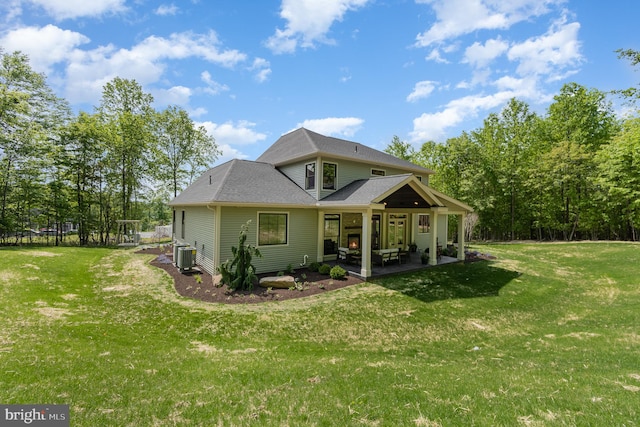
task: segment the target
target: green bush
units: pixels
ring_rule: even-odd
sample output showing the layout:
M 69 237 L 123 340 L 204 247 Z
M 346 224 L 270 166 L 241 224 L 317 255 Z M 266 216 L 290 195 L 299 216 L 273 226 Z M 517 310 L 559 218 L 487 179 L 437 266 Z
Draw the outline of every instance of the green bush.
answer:
M 260 257 L 262 256 L 258 249 L 253 245 L 246 243 L 247 237 L 247 232 L 251 221 L 249 221 L 241 227 L 241 231 L 239 237 L 238 247 L 231 247 L 232 251 L 233 259 L 228 259 L 216 269 L 222 276 L 221 281 L 229 286 L 230 289 L 251 290 L 253 286 L 253 282 L 258 279 L 255 273 L 255 268 L 252 264 L 252 260 L 253 256 Z
M 335 265 L 330 271 L 330 277 L 335 280 L 341 280 L 345 278 L 346 274 L 347 273 L 345 269 L 338 265 Z
M 327 275 L 330 274 L 331 268 L 331 266 L 327 264 L 323 264 L 319 266 L 318 271 L 319 273 Z
M 314 272 L 320 271 L 319 270 L 320 265 L 321 267 L 321 263 L 317 262 L 312 262 L 311 264 L 310 262 L 309 268 L 308 266 L 309 271 Z

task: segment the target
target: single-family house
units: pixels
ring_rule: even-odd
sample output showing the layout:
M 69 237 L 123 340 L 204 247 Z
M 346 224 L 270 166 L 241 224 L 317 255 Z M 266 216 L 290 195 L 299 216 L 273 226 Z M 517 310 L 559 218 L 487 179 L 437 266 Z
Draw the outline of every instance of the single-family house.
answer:
M 210 169 L 170 202 L 173 212 L 173 237 L 176 242 L 190 245 L 196 249 L 196 261 L 207 272 L 214 273 L 217 267 L 232 256 L 231 247 L 236 246 L 242 225 L 251 219 L 247 241 L 257 246 L 264 257 L 253 260 L 258 273 L 282 271 L 289 266 L 297 267 L 305 262 L 335 260 L 341 248 L 357 251 L 361 277 L 371 277 L 372 265 L 386 249 L 406 250 L 412 242 L 422 250 L 429 248 L 429 264 L 436 265 L 437 245 L 447 242 L 447 216 L 457 215 L 459 224 L 457 259 L 464 259 L 464 218 L 472 208 L 429 187 L 429 178 L 433 171 L 359 143 L 322 135 L 302 127 L 282 136 L 255 161 L 234 159 Z

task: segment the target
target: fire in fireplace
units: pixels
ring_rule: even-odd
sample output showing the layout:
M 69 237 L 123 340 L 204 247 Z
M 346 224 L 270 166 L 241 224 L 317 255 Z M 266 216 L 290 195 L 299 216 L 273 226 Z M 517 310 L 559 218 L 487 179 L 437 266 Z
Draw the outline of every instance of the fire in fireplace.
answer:
M 360 249 L 360 234 L 349 234 L 348 237 L 348 248 L 353 250 L 354 249 Z

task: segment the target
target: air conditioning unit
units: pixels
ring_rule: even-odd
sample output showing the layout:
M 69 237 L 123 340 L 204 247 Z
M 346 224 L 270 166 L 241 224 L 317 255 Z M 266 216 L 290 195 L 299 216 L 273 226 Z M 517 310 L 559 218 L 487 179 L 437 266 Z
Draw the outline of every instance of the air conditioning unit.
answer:
M 189 270 L 195 266 L 196 256 L 196 249 L 192 247 L 182 247 L 178 249 L 178 256 L 176 264 L 177 268 L 181 270 L 179 271 Z
M 179 254 L 178 252 L 180 248 L 189 246 L 188 244 L 184 244 L 178 243 L 177 242 L 173 244 L 173 261 L 176 266 L 177 266 L 178 262 Z

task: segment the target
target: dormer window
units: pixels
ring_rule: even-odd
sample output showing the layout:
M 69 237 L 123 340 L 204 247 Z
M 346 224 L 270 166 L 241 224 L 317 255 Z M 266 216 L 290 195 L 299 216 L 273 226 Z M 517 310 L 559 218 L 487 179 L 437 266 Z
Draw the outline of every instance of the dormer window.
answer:
M 323 163 L 323 190 L 336 190 L 337 170 L 337 164 L 331 163 Z
M 305 189 L 307 190 L 311 190 L 315 189 L 315 163 L 310 163 L 305 165 Z

